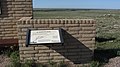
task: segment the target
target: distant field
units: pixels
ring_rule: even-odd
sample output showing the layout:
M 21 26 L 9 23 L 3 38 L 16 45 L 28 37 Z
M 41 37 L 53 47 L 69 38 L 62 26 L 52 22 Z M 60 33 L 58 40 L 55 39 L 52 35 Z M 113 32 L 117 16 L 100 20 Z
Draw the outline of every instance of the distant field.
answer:
M 115 16 L 119 16 L 120 12 L 120 10 L 86 10 L 88 9 L 84 10 L 70 9 L 65 9 L 67 10 L 63 9 L 64 10 L 60 9 L 62 10 L 58 9 L 59 10 L 51 9 L 46 10 L 48 9 L 44 10 L 43 9 L 41 10 L 34 10 L 33 15 L 34 13 L 34 18 L 76 18 L 74 19 L 79 18 L 102 18 L 104 14 L 115 14 Z
M 61 10 L 60 9 L 58 10 L 53 9 L 55 10 L 48 9 L 50 10 L 45 9 L 47 10 L 34 10 L 33 14 L 34 18 L 45 19 L 95 19 L 97 24 L 96 31 L 97 32 L 96 39 L 96 45 L 97 49 L 115 49 L 120 48 L 120 10 L 89 10 L 91 9 L 87 10 L 79 10 L 75 9 L 75 10 L 73 9 L 69 10 L 71 9 L 65 10 L 67 9 Z

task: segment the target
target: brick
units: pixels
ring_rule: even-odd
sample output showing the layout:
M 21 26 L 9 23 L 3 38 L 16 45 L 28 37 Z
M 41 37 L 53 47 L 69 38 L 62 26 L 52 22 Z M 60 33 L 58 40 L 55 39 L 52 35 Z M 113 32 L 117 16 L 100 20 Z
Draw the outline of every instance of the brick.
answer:
M 91 41 L 93 39 L 91 38 L 80 38 L 77 40 L 84 41 Z
M 78 38 L 82 38 L 82 35 L 81 35 L 77 33 L 78 34 L 73 35 L 75 34 L 72 34 L 73 37 Z
M 14 28 L 11 28 L 7 29 L 3 29 L 6 31 L 16 31 L 16 29 Z
M 50 48 L 48 47 L 45 46 L 41 47 L 35 47 L 35 50 L 45 50 L 46 48 L 46 50 Z
M 12 28 L 12 26 L 2 26 L 0 27 L 5 29 L 6 28 Z
M 20 17 L 24 16 L 24 14 L 20 14 L 16 13 L 18 14 L 13 14 L 14 17 Z
M 19 32 L 18 35 L 21 36 L 26 36 L 27 34 L 27 32 Z
M 67 31 L 68 33 L 72 35 L 79 34 L 79 31 L 71 30 L 72 31 Z
M 24 54 L 31 54 L 38 53 L 38 51 L 24 51 Z
M 32 6 L 31 3 L 32 3 L 31 0 L 25 0 L 27 1 L 23 4 L 28 4 L 25 6 L 29 5 L 27 6 Z
M 15 11 L 16 14 L 24 14 L 26 12 L 20 11 Z
M 82 38 L 95 38 L 95 34 L 84 34 L 83 33 Z
M 92 49 L 96 46 L 92 45 L 87 45 L 85 46 L 90 48 L 88 49 Z
M 18 25 L 18 27 L 23 28 L 29 28 L 30 26 L 30 28 L 34 26 L 32 25 Z
M 52 57 L 39 57 L 39 60 L 48 60 L 52 59 Z
M 8 22 L 8 23 L 12 21 L 10 20 L 1 20 L 0 22 L 4 24 Z
M 81 23 L 84 24 L 93 24 L 94 23 L 93 20 L 89 20 L 85 19 L 86 20 L 81 20 Z
M 29 57 L 25 59 L 29 60 L 39 60 L 39 58 L 37 57 Z
M 80 24 L 80 27 L 93 27 L 93 24 Z
M 6 7 L 11 8 L 15 7 L 13 6 L 15 5 L 9 5 Z
M 12 2 L 13 5 L 21 5 L 23 3 L 21 2 Z
M 30 57 L 34 57 L 34 54 L 20 54 L 20 57 L 26 57 L 26 58 Z
M 66 57 L 62 56 L 54 56 L 53 58 L 57 60 L 58 59 L 64 59 Z
M 96 28 L 94 27 L 82 27 L 82 30 L 85 31 L 95 31 Z
M 22 36 L 21 38 L 25 40 L 26 38 L 26 36 Z
M 38 28 L 36 27 L 41 28 L 45 27 L 45 28 L 49 26 L 48 24 L 34 24 L 34 27 Z
M 23 61 L 25 59 L 21 57 L 20 60 Z
M 45 57 L 46 55 L 46 57 L 50 55 L 47 53 L 41 53 L 39 54 L 35 54 L 35 57 Z
M 10 34 L 5 34 L 6 37 L 10 37 L 9 36 L 13 37 L 17 35 L 18 34 L 14 34 L 8 33 Z
M 50 56 L 61 56 L 61 54 L 59 53 L 50 53 Z
M 39 53 L 48 53 L 53 52 L 53 50 L 39 50 Z
M 21 1 L 25 2 L 25 0 L 15 0 L 15 2 L 23 2 Z
M 69 31 L 79 31 L 83 29 L 80 27 L 71 27 L 70 26 Z
M 79 31 L 80 34 L 93 34 L 95 32 L 93 31 L 89 31 L 91 30 L 87 31 Z
M 1 38 L 5 36 L 4 35 L 0 35 L 0 39 L 3 39 Z
M 68 28 L 66 27 L 62 27 L 63 30 L 68 30 Z
M 67 49 L 63 49 L 65 50 L 56 50 L 58 51 L 54 50 L 53 52 L 65 53 L 67 52 Z
M 26 40 L 19 40 L 19 43 L 26 43 Z
M 58 60 L 55 59 L 51 61 L 56 62 L 61 62 L 65 59 L 58 59 L 60 60 L 56 59 Z
M 19 50 L 34 50 L 34 47 L 20 47 Z
M 11 31 L 2 31 L 1 33 L 5 35 L 5 34 L 9 34 L 13 32 Z
M 20 54 L 23 54 L 23 51 L 19 51 Z
M 15 8 L 24 8 L 25 6 L 26 5 L 21 5 L 17 4 L 16 6 L 15 4 Z
M 2 39 L 13 39 L 13 37 L 4 37 L 6 36 L 2 37 Z
M 79 27 L 79 24 L 65 24 L 65 27 Z
M 95 41 L 82 41 L 82 43 L 86 45 L 87 44 L 91 44 L 89 45 L 95 44 Z
M 66 58 L 64 61 L 68 62 L 72 61 Z
M 36 29 L 45 30 L 52 30 L 52 28 L 46 28 L 42 27 L 44 28 L 38 28 Z
M 25 47 L 23 43 L 21 43 L 17 42 L 19 43 L 19 47 Z
M 49 27 L 64 27 L 64 25 L 62 24 L 50 24 Z
M 15 11 L 22 11 L 23 8 L 13 8 L 10 10 Z
M 22 32 L 25 32 L 29 29 L 26 28 L 21 29 Z

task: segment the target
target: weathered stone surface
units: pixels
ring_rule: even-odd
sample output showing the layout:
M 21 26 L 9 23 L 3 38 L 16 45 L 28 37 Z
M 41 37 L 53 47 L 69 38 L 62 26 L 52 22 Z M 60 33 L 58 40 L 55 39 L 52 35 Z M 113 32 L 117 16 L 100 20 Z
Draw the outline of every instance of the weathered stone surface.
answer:
M 20 54 L 21 59 L 22 57 L 26 58 L 30 57 L 34 57 L 34 54 Z
M 13 33 L 15 32 L 19 32 L 17 30 L 17 22 L 20 18 L 25 17 L 31 17 L 32 15 L 32 6 L 31 8 L 32 5 L 31 0 L 27 1 L 29 0 L 14 0 L 16 1 L 10 0 L 1 0 L 1 7 L 3 7 L 2 10 L 2 14 L 0 14 L 0 29 L 4 29 L 4 30 L 0 32 L 5 34 L 0 34 L 0 39 L 8 39 L 13 38 L 11 39 L 18 38 L 17 33 Z M 10 32 L 8 35 L 7 32 Z M 24 1 L 24 5 L 20 5 L 23 4 Z M 27 10 L 28 9 L 30 10 Z
M 39 54 L 35 54 L 35 57 L 46 57 L 50 55 L 47 53 L 39 53 L 41 54 L 37 53 Z
M 55 62 L 59 62 L 65 60 L 63 61 L 69 62 L 73 64 L 76 63 L 86 63 L 90 61 L 93 55 L 94 46 L 95 42 L 95 22 L 92 21 L 94 20 L 90 20 L 84 19 L 86 20 L 74 19 L 56 19 L 27 19 L 29 20 L 22 18 L 18 23 L 18 35 L 20 39 L 19 42 L 20 42 L 19 46 L 20 46 L 19 50 L 21 55 L 20 56 L 21 60 L 25 59 L 29 59 L 34 58 L 35 61 L 38 62 L 42 63 L 46 63 L 50 60 Z M 26 45 L 26 33 L 27 29 L 58 29 L 59 27 L 63 29 L 62 31 L 64 43 L 62 44 L 46 44 L 30 45 L 27 47 L 22 45 Z M 81 66 L 78 64 L 78 65 L 74 64 L 77 66 Z
M 33 54 L 38 53 L 38 51 L 24 51 L 24 54 Z
M 30 50 L 34 50 L 34 47 L 20 47 L 19 50 L 21 51 L 22 50 L 26 51 Z
M 41 47 L 35 47 L 35 50 L 44 50 L 47 49 L 45 50 L 49 49 L 49 47 L 43 46 Z

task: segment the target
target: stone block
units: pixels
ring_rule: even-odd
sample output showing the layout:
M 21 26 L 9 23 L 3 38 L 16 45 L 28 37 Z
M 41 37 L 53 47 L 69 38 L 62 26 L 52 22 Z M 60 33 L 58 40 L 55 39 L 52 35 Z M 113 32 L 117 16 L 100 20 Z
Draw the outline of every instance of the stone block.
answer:
M 39 60 L 48 60 L 52 59 L 52 57 L 39 57 Z
M 48 50 L 49 48 L 50 47 L 43 46 L 41 47 L 35 47 L 35 50 Z
M 32 51 L 24 51 L 24 54 L 37 54 L 39 52 L 34 50 Z
M 34 24 L 34 27 L 37 28 L 46 28 L 50 25 L 48 24 Z
M 71 27 L 70 26 L 69 31 L 79 31 L 83 29 L 80 27 Z
M 34 47 L 20 47 L 19 49 L 21 52 L 21 50 L 25 51 L 29 51 L 34 50 Z
M 39 53 L 34 55 L 36 56 L 34 57 L 45 57 L 49 56 L 49 53 Z
M 79 24 L 65 24 L 65 27 L 79 27 Z
M 30 57 L 34 57 L 34 54 L 20 54 L 20 59 L 22 57 L 26 58 Z
M 50 24 L 49 27 L 55 27 L 59 28 L 60 27 L 64 27 L 64 25 L 62 24 Z
M 61 54 L 59 53 L 50 53 L 50 56 L 61 56 Z

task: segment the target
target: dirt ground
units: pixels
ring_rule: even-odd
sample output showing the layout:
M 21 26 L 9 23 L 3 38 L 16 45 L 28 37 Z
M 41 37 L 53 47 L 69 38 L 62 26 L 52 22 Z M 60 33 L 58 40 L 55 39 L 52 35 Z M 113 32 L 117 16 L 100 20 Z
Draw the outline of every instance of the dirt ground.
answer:
M 120 67 L 120 57 L 114 57 L 116 58 L 111 58 L 109 61 L 104 67 Z
M 0 67 L 5 67 L 10 64 L 10 58 L 8 58 L 8 57 L 4 55 L 0 55 Z
M 103 66 L 105 67 L 120 67 L 120 57 L 114 57 L 116 58 L 111 58 L 108 63 Z M 10 58 L 4 55 L 0 55 L 0 67 L 5 67 L 10 64 Z

